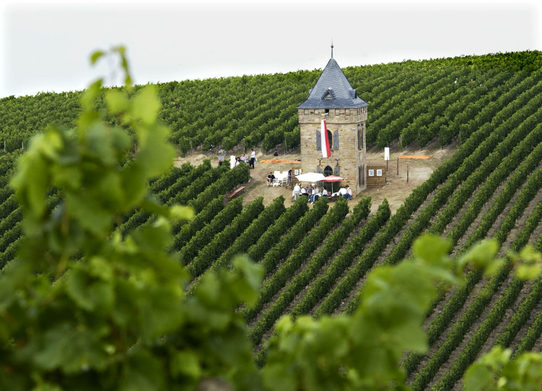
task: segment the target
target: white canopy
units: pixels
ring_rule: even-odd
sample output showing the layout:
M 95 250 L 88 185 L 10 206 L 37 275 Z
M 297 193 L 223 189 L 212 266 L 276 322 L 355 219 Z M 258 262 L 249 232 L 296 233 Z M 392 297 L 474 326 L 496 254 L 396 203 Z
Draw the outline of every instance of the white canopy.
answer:
M 310 172 L 308 173 L 304 173 L 295 177 L 301 182 L 317 182 L 322 180 L 326 177 L 323 174 L 319 173 Z

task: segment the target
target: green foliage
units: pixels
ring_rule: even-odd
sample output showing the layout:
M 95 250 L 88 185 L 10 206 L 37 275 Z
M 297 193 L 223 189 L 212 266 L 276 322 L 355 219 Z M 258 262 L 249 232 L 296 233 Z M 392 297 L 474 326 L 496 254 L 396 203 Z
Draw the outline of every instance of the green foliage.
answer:
M 282 234 L 296 223 L 308 210 L 307 201 L 306 197 L 302 197 L 297 200 L 294 203 L 285 213 L 281 215 L 273 225 L 266 230 L 256 243 L 250 247 L 247 253 L 251 259 L 257 262 L 263 258 L 267 252 L 280 238 Z
M 215 198 L 217 194 L 223 194 L 234 189 L 238 185 L 247 182 L 250 177 L 249 166 L 245 164 L 236 167 L 232 170 L 226 171 L 219 179 L 208 186 L 192 200 L 187 203 L 197 211 L 201 211 L 205 206 Z
M 226 207 L 214 216 L 210 223 L 206 225 L 193 236 L 188 243 L 185 244 L 177 254 L 177 259 L 184 265 L 190 263 L 203 247 L 208 243 L 221 231 L 232 222 L 235 217 L 242 211 L 242 199 L 238 198 L 229 203 Z
M 340 224 L 348 211 L 348 207 L 345 200 L 338 200 L 333 207 L 309 233 L 305 237 L 299 245 L 278 268 L 269 279 L 266 280 L 261 289 L 260 296 L 257 302 L 253 307 L 250 314 L 247 314 L 247 318 L 250 319 L 263 308 L 264 304 L 271 300 L 275 294 L 279 291 L 309 257 L 314 250 L 320 245 L 330 231 L 336 224 Z M 255 344 L 259 343 L 264 332 L 268 330 L 273 323 L 282 313 L 283 308 L 280 307 L 266 316 L 252 329 L 250 334 L 252 340 Z
M 354 209 L 350 217 L 342 221 L 339 227 L 325 238 L 320 247 L 306 262 L 303 269 L 293 276 L 278 295 L 259 321 L 260 324 L 265 324 L 268 329 L 285 311 L 294 299 L 322 269 L 325 264 L 348 238 L 348 236 L 360 222 L 368 216 L 370 204 L 370 198 L 362 198 Z M 310 297 L 313 293 L 313 287 L 321 287 L 324 285 L 319 281 L 311 286 L 311 288 L 305 293 L 305 297 Z M 291 267 L 287 262 L 283 270 L 287 270 Z M 295 314 L 297 306 L 290 313 Z M 263 329 L 263 326 L 255 326 Z M 250 333 L 255 334 L 254 330 Z
M 222 196 L 219 196 L 213 200 L 191 220 L 189 224 L 185 224 L 179 228 L 179 232 L 175 235 L 173 247 L 174 250 L 179 250 L 198 232 L 202 229 L 219 213 L 224 209 L 224 201 Z
M 315 312 L 318 316 L 326 314 L 331 314 L 340 304 L 347 294 L 351 292 L 354 287 L 370 268 L 389 240 L 386 232 L 382 232 L 375 237 L 368 249 L 356 258 L 370 239 L 374 236 L 379 229 L 389 218 L 391 213 L 388 202 L 385 198 L 375 215 L 363 228 L 355 239 L 350 242 L 345 250 L 334 262 L 334 267 L 330 268 L 331 272 L 324 277 L 326 281 L 324 288 L 329 289 L 330 285 L 344 269 L 345 266 L 353 265 L 344 276 L 329 295 L 325 297 L 321 304 Z
M 464 385 L 464 391 L 489 390 L 514 391 L 534 391 L 539 390 L 542 383 L 542 355 L 534 353 L 525 353 L 515 360 L 511 360 L 511 356 L 512 352 L 508 349 L 503 349 L 499 346 L 496 346 L 487 354 L 470 367 L 465 376 Z
M 212 237 L 207 242 L 188 266 L 187 269 L 193 279 L 198 277 L 217 260 L 228 247 L 234 242 L 236 237 L 240 235 L 264 209 L 263 203 L 263 197 L 259 197 L 243 208 L 242 212 L 233 219 L 231 223 L 220 232 Z
M 297 221 L 286 234 L 281 237 L 277 244 L 268 251 L 262 260 L 261 263 L 265 271 L 266 276 L 270 275 L 277 267 L 282 260 L 290 253 L 291 249 L 295 247 L 303 240 L 305 236 L 319 221 L 326 213 L 328 208 L 327 197 L 321 197 L 306 214 Z
M 442 146 L 456 140 L 463 142 L 480 126 L 478 119 L 488 123 L 496 111 L 511 102 L 505 96 L 530 74 L 539 70 L 542 57 L 539 51 L 461 57 L 344 68 L 345 73 L 362 98 L 371 105 L 367 134 L 368 146 L 386 146 L 389 142 L 398 141 L 404 146 L 414 143 L 422 145 L 437 138 Z M 162 83 L 155 86 L 163 104 L 158 113 L 160 120 L 172 128 L 170 137 L 181 154 L 193 151 L 224 148 L 231 151 L 261 145 L 263 149 L 269 151 L 281 146 L 286 150 L 298 147 L 300 142 L 296 108 L 307 96 L 309 90 L 318 79 L 319 70 L 291 72 L 284 74 L 249 76 Z M 41 93 L 32 97 L 7 97 L 0 100 L 0 150 L 15 151 L 26 147 L 31 136 L 51 123 L 71 128 L 81 111 L 80 98 L 81 92 Z M 121 111 L 127 103 L 126 90 L 116 89 L 97 101 L 99 106 L 110 108 L 106 118 L 109 125 L 116 125 L 120 122 L 114 113 Z M 129 68 L 124 53 L 119 49 L 121 67 Z M 152 113 L 157 107 L 146 106 L 142 112 L 145 116 Z M 99 61 L 104 54 L 98 53 L 90 61 Z M 519 88 L 526 91 L 529 82 Z M 131 79 L 128 73 L 125 78 L 131 85 Z
M 185 295 L 183 288 L 188 274 L 166 251 L 171 244 L 171 221 L 192 218 L 192 209 L 175 205 L 162 206 L 149 196 L 148 180 L 163 173 L 171 166 L 174 150 L 168 142 L 168 129 L 156 122 L 159 105 L 155 89 L 151 87 L 134 91 L 127 87 L 125 96 L 106 92 L 109 109 L 131 133 L 104 123 L 94 105 L 102 91 L 98 80 L 82 96 L 83 111 L 75 129 L 65 131 L 53 126 L 32 141 L 28 151 L 20 160 L 12 184 L 24 214 L 23 227 L 25 235 L 18 259 L 9 263 L 0 276 L 0 349 L 0 388 L 13 390 L 26 389 L 129 389 L 133 390 L 192 389 L 204 378 L 223 376 L 240 390 L 259 383 L 249 381 L 255 374 L 251 346 L 240 315 L 234 311 L 239 305 L 255 302 L 262 270 L 244 258 L 235 259 L 233 271 L 206 274 L 190 298 Z M 114 222 L 133 209 L 141 209 L 158 218 L 124 235 L 114 228 Z M 47 202 L 47 196 L 53 191 L 60 195 L 57 205 Z M 112 51 L 119 53 L 124 63 L 124 51 L 119 48 Z
M 168 96 L 178 110 L 174 84 L 133 88 L 124 47 L 111 50 L 120 57 L 126 88 L 103 90 L 98 79 L 80 96 L 79 116 L 51 126 L 26 145 L 12 183 L 15 192 L 0 191 L 1 264 L 12 259 L 17 246 L 20 253 L 0 273 L 0 389 L 194 390 L 215 382 L 237 390 L 250 389 L 405 389 L 405 370 L 398 365 L 408 352 L 413 352 L 403 367 L 410 372 L 418 358 L 442 333 L 484 271 L 495 273 L 411 386 L 423 389 L 449 356 L 485 307 L 492 303 L 488 316 L 435 387 L 450 390 L 473 361 L 525 284 L 518 278 L 539 278 L 541 256 L 530 249 L 519 251 L 539 224 L 542 208 L 536 207 L 512 246 L 519 252 L 503 261 L 494 259 L 497 250 L 540 187 L 540 170 L 527 179 L 516 179 L 536 167 L 540 151 L 538 131 L 541 83 L 537 74 L 512 74 L 483 68 L 486 59 L 506 71 L 513 69 L 532 70 L 524 58 L 538 61 L 538 55 L 512 56 L 512 65 L 506 66 L 507 56 L 456 59 L 469 68 L 447 70 L 451 60 L 403 64 L 418 70 L 427 66 L 435 72 L 404 78 L 399 66 L 344 70 L 370 89 L 382 111 L 367 137 L 380 144 L 401 136 L 401 142 L 414 139 L 423 144 L 437 133 L 448 141 L 461 131 L 462 143 L 457 154 L 436 170 L 429 180 L 416 189 L 392 218 L 387 201 L 356 231 L 369 212 L 369 200 L 363 198 L 348 218 L 346 204 L 340 200 L 329 210 L 324 198 L 309 211 L 304 198 L 285 211 L 282 198 L 264 209 L 260 199 L 243 208 L 239 198 L 224 206 L 221 195 L 249 179 L 248 166 L 211 168 L 209 161 L 196 168 L 185 166 L 169 172 L 175 150 L 167 140 L 183 137 L 180 149 L 242 143 L 245 147 L 261 142 L 269 149 L 282 141 L 291 149 L 298 134 L 292 105 L 306 94 L 304 83 L 313 83 L 314 71 L 280 76 L 280 89 L 236 102 L 239 107 L 208 107 L 200 111 L 189 105 L 174 127 L 176 136 L 158 120 L 176 120 L 160 107 L 158 95 Z M 540 354 L 514 355 L 497 349 L 467 372 L 467 389 L 533 389 L 540 384 Z M 482 238 L 522 183 L 526 183 L 496 233 L 497 241 L 485 241 L 454 260 L 447 255 L 453 245 L 464 233 L 499 182 L 512 170 L 519 171 L 470 240 Z M 452 242 L 429 236 L 414 240 L 428 226 L 441 233 L 483 179 L 492 178 L 461 225 L 456 225 Z M 497 340 L 507 345 L 529 317 L 542 292 L 539 280 Z M 422 325 L 442 288 L 460 283 L 456 293 L 425 335 Z M 272 79 L 263 76 L 236 78 L 230 99 Z M 252 339 L 257 342 L 276 324 L 275 333 L 264 345 L 261 370 L 255 368 Z M 332 318 L 324 315 L 335 310 L 363 277 L 367 280 L 348 305 L 346 313 Z M 519 347 L 527 350 L 539 336 L 542 325 L 539 315 Z M 315 279 L 293 311 L 296 317 L 278 318 L 308 283 Z M 0 159 L 1 180 L 11 172 L 10 160 Z M 320 320 L 301 316 L 319 303 Z M 192 87 L 206 103 L 216 92 Z M 233 254 L 247 250 L 262 266 Z M 501 298 L 491 301 L 498 287 L 510 278 Z M 388 247 L 385 265 L 369 270 Z M 91 57 L 92 64 L 112 53 L 96 51 Z M 200 279 L 188 287 L 189 274 L 183 264 Z M 257 321 L 250 332 L 245 324 L 246 316 Z M 181 263 L 167 250 L 180 249 Z M 13 107 L 13 99 L 2 99 L 2 106 Z M 262 290 L 258 290 L 264 274 L 270 274 Z M 26 139 L 15 130 L 12 142 Z M 403 235 L 395 247 L 391 243 L 401 231 Z M 173 204 L 177 201 L 190 204 L 193 209 Z M 412 107 L 404 113 L 398 101 Z M 399 262 L 412 249 L 411 260 Z M 465 267 L 476 269 L 463 278 Z M 467 79 L 477 75 L 474 86 Z M 384 69 L 392 76 L 382 78 Z
M 350 316 L 340 315 L 332 318 L 325 316 L 317 320 L 302 315 L 295 320 L 288 316 L 278 322 L 275 335 L 267 342 L 267 358 L 263 372 L 264 382 L 268 387 L 279 378 L 281 389 L 288 390 L 306 389 L 315 390 L 372 389 L 391 389 L 405 378 L 397 366 L 406 351 L 422 351 L 426 349 L 425 335 L 421 325 L 431 297 L 436 293 L 435 282 L 456 282 L 460 274 L 451 273 L 450 266 L 453 262 L 447 256 L 447 244 L 438 238 L 424 237 L 417 242 L 416 248 L 434 248 L 433 252 L 415 252 L 415 258 L 410 262 L 404 262 L 396 266 L 385 266 L 375 269 L 368 277 L 359 308 Z
M 249 247 L 257 241 L 267 230 L 272 223 L 276 220 L 285 212 L 284 201 L 283 197 L 279 196 L 268 206 L 264 210 L 250 225 L 243 233 L 239 235 L 233 244 L 215 261 L 211 267 L 214 269 L 229 266 L 229 264 L 234 255 L 247 251 Z
M 377 213 L 367 221 L 357 234 L 348 242 L 340 253 L 333 259 L 331 264 L 321 276 L 317 277 L 314 284 L 312 284 L 303 297 L 292 310 L 292 315 L 304 314 L 308 313 L 329 291 L 333 286 L 338 277 L 351 265 L 357 255 L 359 255 L 363 248 L 374 235 L 377 231 L 379 226 L 383 225 L 389 217 L 390 213 L 389 206 L 386 201 L 379 206 Z M 369 214 L 361 212 L 365 217 Z

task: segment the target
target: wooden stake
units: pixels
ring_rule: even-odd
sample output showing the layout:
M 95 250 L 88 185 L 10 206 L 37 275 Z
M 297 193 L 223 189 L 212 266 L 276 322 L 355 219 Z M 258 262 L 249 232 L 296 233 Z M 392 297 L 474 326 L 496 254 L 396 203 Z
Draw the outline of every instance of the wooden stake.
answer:
M 396 174 L 398 177 L 399 173 L 399 158 L 397 158 L 397 172 Z
M 409 167 L 407 163 L 406 177 L 406 181 L 408 184 L 409 180 Z

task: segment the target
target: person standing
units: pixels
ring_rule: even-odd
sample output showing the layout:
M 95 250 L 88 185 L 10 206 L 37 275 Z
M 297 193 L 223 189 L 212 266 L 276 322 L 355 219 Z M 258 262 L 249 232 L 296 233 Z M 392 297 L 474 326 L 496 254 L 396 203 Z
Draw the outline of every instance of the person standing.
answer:
M 292 172 L 291 168 L 288 172 L 287 180 L 288 184 L 288 186 L 289 188 L 292 184 Z
M 347 186 L 346 193 L 347 193 L 345 197 L 347 200 L 351 200 L 353 198 L 352 191 L 350 187 L 351 186 Z
M 293 189 L 292 195 L 294 200 L 297 200 L 300 195 L 301 189 L 299 185 L 299 184 L 296 183 Z
M 218 165 L 220 166 L 224 163 L 225 159 L 225 151 L 222 149 L 220 149 L 218 153 Z
M 255 165 L 256 158 L 256 154 L 254 149 L 252 149 L 250 157 L 249 162 L 250 167 L 254 169 Z

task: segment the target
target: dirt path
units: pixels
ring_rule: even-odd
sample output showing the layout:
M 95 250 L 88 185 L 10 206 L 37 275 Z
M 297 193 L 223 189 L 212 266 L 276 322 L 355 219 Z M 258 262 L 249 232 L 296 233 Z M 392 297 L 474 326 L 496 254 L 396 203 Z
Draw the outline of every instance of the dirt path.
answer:
M 351 209 L 357 204 L 359 196 L 368 195 L 372 198 L 371 212 L 375 213 L 378 207 L 384 198 L 388 200 L 392 214 L 396 211 L 413 189 L 428 179 L 433 171 L 456 152 L 455 146 L 451 146 L 444 149 L 434 148 L 419 150 L 408 149 L 392 151 L 390 155 L 388 174 L 386 185 L 380 188 L 374 188 L 365 190 L 348 203 Z M 297 160 L 301 158 L 299 153 L 280 154 L 278 157 L 256 150 L 257 161 L 254 170 L 251 170 L 252 181 L 247 187 L 244 197 L 244 205 L 260 196 L 264 196 L 264 205 L 270 204 L 273 199 L 281 195 L 285 198 L 285 207 L 292 205 L 291 190 L 281 187 L 268 187 L 266 180 L 267 174 L 271 171 L 283 171 L 291 169 L 296 164 L 286 163 L 260 163 L 261 160 L 275 159 L 286 160 Z M 203 154 L 199 153 L 177 158 L 174 163 L 178 167 L 186 162 L 196 165 L 200 164 L 206 159 L 210 159 L 213 166 L 218 166 L 217 156 L 213 154 Z M 367 155 L 367 164 L 385 164 L 383 157 L 383 151 L 369 151 Z M 397 159 L 402 155 L 431 155 L 429 159 Z M 397 174 L 397 160 L 399 160 L 399 174 Z M 408 168 L 408 184 L 407 180 L 407 166 Z

